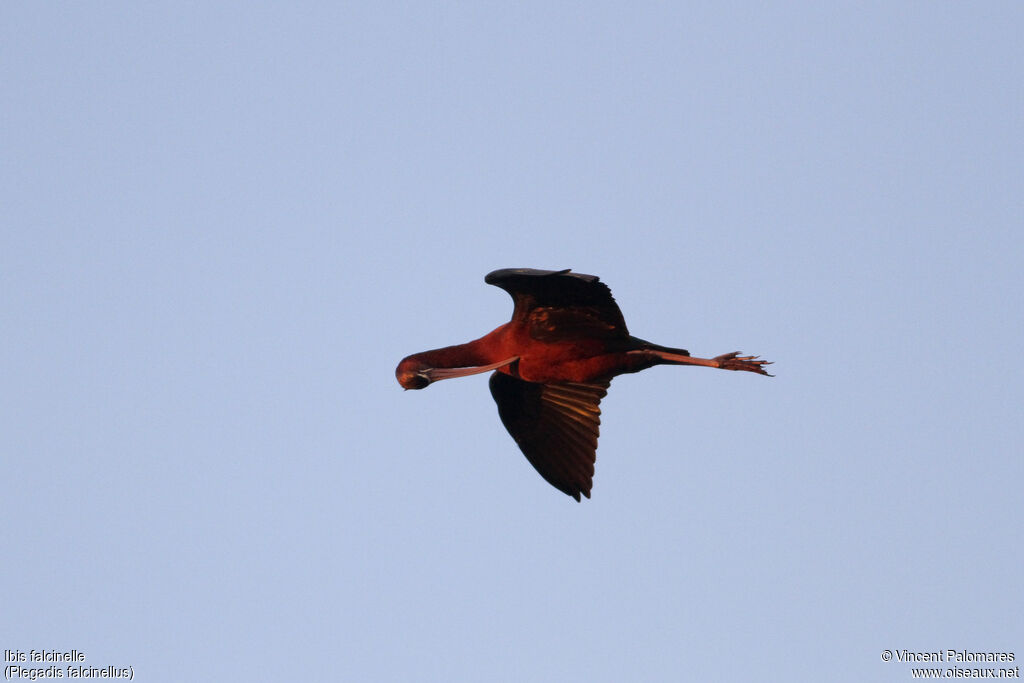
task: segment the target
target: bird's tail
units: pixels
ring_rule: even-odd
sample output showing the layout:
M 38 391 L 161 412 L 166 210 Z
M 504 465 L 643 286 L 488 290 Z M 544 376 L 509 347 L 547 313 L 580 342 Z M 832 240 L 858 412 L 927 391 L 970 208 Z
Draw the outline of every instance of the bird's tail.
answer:
M 680 356 L 691 356 L 688 350 L 660 345 L 634 337 L 633 339 L 636 343 L 636 350 L 653 351 L 666 354 Z

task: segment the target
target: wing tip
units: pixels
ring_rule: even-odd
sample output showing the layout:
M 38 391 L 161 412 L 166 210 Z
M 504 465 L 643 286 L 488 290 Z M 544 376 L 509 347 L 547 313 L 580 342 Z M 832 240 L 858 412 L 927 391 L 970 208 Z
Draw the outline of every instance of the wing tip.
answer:
M 585 488 L 581 487 L 575 487 L 563 489 L 562 490 L 571 497 L 575 499 L 577 503 L 581 502 L 581 495 L 589 500 L 591 497 L 591 491 L 592 483 Z
M 492 271 L 486 275 L 484 279 L 486 284 L 496 284 L 511 277 L 521 276 L 532 277 L 542 277 L 556 275 L 563 275 L 572 273 L 570 268 L 559 270 L 547 270 L 527 268 L 505 268 Z M 578 277 L 579 274 L 572 274 Z

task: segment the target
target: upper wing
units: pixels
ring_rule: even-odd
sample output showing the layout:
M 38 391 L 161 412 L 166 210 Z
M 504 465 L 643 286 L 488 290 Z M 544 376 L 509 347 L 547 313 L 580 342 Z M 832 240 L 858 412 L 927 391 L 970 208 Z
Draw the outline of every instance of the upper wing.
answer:
M 514 300 L 513 320 L 529 323 L 532 337 L 547 340 L 576 336 L 595 337 L 627 337 L 628 332 L 623 316 L 608 287 L 595 276 L 570 272 L 570 270 L 554 271 L 527 269 L 504 269 L 491 272 L 485 278 L 485 282 L 507 290 Z
M 610 382 L 541 384 L 524 381 L 499 371 L 492 374 L 489 384 L 503 424 L 532 465 L 550 484 L 579 501 L 581 494 L 589 498 L 593 479 L 600 420 L 599 402 L 606 394 Z

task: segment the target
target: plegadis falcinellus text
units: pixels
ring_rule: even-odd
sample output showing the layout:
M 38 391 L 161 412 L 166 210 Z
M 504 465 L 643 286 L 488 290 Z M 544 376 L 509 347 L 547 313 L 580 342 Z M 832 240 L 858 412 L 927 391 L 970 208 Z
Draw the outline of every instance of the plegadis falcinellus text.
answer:
M 489 273 L 484 280 L 507 291 L 515 301 L 512 319 L 476 341 L 414 354 L 402 360 L 395 371 L 399 384 L 406 389 L 422 389 L 436 381 L 495 370 L 489 383 L 501 420 L 531 464 L 551 485 L 579 501 L 581 494 L 590 498 L 600 421 L 600 403 L 614 377 L 660 365 L 694 365 L 768 375 L 764 368 L 769 362 L 734 352 L 708 359 L 691 357 L 687 350 L 657 345 L 629 334 L 621 312 L 606 285 L 596 277 L 564 270 L 502 269 Z

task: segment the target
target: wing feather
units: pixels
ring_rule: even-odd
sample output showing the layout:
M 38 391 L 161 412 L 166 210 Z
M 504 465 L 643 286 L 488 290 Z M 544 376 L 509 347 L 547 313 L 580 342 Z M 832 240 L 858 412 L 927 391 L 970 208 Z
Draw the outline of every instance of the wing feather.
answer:
M 600 421 L 600 401 L 606 394 L 610 381 L 587 383 L 562 383 L 542 384 L 524 381 L 501 372 L 494 372 L 490 380 L 490 390 L 496 402 L 502 422 L 528 460 L 543 478 L 556 488 L 580 501 L 581 494 L 589 498 L 592 486 Z
M 604 338 L 621 338 L 629 336 L 623 316 L 608 287 L 596 276 L 572 272 L 568 269 L 560 271 L 551 271 L 521 268 L 496 270 L 485 276 L 485 282 L 502 288 L 512 296 L 514 303 L 512 320 L 528 323 L 531 336 L 537 339 L 550 340 L 571 337 Z

